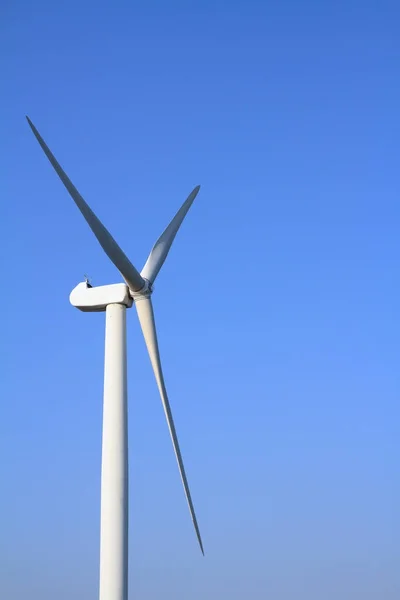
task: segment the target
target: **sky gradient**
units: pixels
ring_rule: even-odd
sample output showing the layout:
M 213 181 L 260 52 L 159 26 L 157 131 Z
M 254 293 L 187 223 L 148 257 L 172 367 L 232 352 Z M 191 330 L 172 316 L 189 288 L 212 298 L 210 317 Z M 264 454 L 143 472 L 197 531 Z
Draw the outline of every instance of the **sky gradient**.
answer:
M 28 114 L 76 186 L 140 270 L 152 245 L 194 185 L 202 186 L 157 281 L 153 297 L 165 376 L 206 554 L 201 557 L 191 523 L 154 378 L 134 312 L 128 312 L 129 427 L 130 439 L 130 599 L 229 600 L 396 600 L 400 597 L 399 360 L 399 222 L 400 9 L 397 2 L 326 1 L 238 2 L 67 2 L 17 0 L 2 4 L 0 32 L 2 92 L 0 210 L 3 292 L 0 395 L 0 598 L 7 600 L 94 600 L 98 593 L 99 519 L 104 315 L 83 314 L 69 306 L 68 293 L 88 273 L 94 286 L 121 281 L 49 164 L 24 119 Z

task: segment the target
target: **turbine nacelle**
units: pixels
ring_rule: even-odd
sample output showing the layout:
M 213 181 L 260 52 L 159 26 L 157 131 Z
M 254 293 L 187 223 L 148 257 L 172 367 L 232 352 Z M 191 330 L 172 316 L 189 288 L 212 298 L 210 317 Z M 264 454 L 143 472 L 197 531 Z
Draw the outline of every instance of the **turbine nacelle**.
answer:
M 75 307 L 84 312 L 104 312 L 109 304 L 121 304 L 129 308 L 133 305 L 133 299 L 129 292 L 128 286 L 123 283 L 93 287 L 85 281 L 78 284 L 72 291 L 70 295 L 70 303 Z
M 146 285 L 138 292 L 134 292 L 124 283 L 106 285 L 93 287 L 86 278 L 85 281 L 78 284 L 72 291 L 69 298 L 72 305 L 83 312 L 104 312 L 109 304 L 122 304 L 127 308 L 131 308 L 134 302 L 150 297 L 153 291 L 151 284 L 148 280 L 144 280 Z

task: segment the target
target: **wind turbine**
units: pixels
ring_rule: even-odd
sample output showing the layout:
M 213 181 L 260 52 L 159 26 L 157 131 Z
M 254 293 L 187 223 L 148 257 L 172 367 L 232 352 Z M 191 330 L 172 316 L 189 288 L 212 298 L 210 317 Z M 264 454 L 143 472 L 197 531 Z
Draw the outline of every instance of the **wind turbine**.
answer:
M 127 424 L 127 368 L 126 345 L 126 309 L 135 305 L 159 391 L 191 516 L 201 551 L 204 555 L 202 542 L 186 475 L 162 372 L 151 296 L 154 282 L 168 254 L 173 241 L 200 188 L 195 187 L 167 227 L 155 243 L 140 274 L 113 238 L 85 201 L 59 164 L 30 119 L 26 117 L 38 142 L 108 257 L 118 269 L 126 283 L 93 287 L 86 281 L 77 285 L 70 295 L 70 304 L 85 312 L 96 312 L 105 311 L 106 317 L 103 422 L 102 449 L 100 546 L 100 600 L 128 600 L 128 447 Z

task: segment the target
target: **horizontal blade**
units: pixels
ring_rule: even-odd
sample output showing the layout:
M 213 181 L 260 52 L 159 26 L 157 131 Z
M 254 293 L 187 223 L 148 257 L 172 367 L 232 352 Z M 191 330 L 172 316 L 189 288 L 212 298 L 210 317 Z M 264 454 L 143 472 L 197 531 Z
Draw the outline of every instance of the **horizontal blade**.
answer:
M 178 211 L 175 216 L 154 245 L 142 270 L 141 275 L 153 284 L 168 254 L 173 241 L 185 217 L 200 189 L 200 186 L 196 186 Z
M 26 118 L 36 138 L 53 167 L 68 191 L 96 237 L 104 251 L 119 271 L 132 291 L 138 291 L 143 288 L 144 284 L 143 279 L 114 239 L 88 205 L 65 173 L 33 124 L 27 116 Z
M 164 381 L 161 365 L 152 303 L 150 297 L 143 297 L 135 302 L 136 307 L 140 323 L 157 383 L 166 417 L 181 477 L 191 516 L 202 553 L 204 554 L 203 546 L 187 480 L 174 423 Z

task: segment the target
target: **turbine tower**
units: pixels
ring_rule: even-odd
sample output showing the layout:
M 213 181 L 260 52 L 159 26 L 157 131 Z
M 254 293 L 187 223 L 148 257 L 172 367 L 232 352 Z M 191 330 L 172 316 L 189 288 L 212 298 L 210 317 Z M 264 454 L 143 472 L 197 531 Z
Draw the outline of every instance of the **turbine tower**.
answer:
M 108 257 L 120 272 L 126 283 L 93 287 L 86 281 L 77 285 L 70 295 L 70 304 L 85 312 L 106 312 L 103 422 L 101 489 L 100 558 L 100 600 L 128 600 L 128 445 L 127 422 L 127 368 L 126 345 L 126 309 L 135 305 L 162 402 L 189 509 L 201 551 L 204 555 L 202 542 L 186 475 L 162 372 L 151 296 L 154 282 L 168 254 L 173 241 L 200 188 L 195 187 L 153 247 L 140 274 L 113 238 L 85 201 L 61 167 L 28 116 L 28 122 L 38 142 Z

